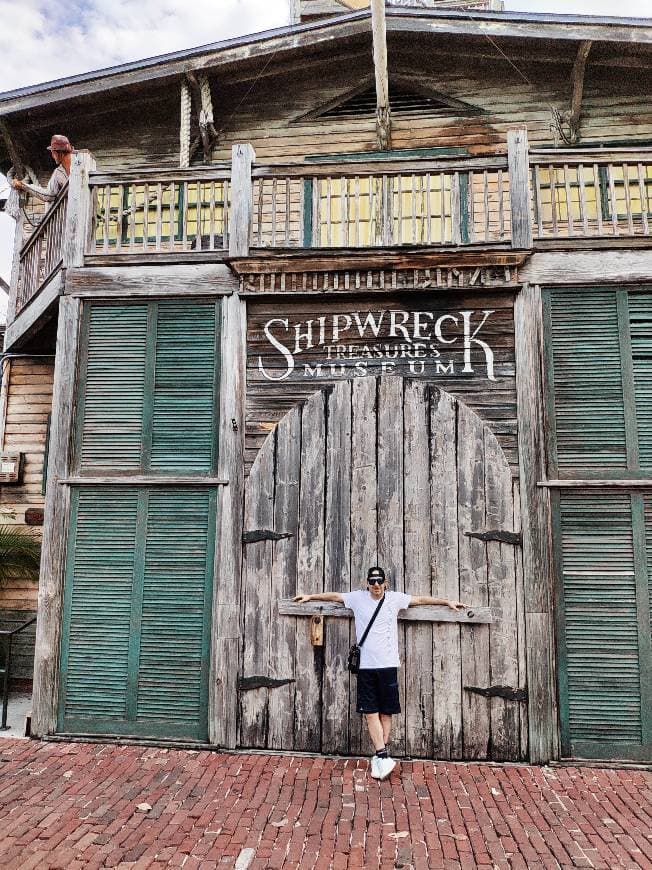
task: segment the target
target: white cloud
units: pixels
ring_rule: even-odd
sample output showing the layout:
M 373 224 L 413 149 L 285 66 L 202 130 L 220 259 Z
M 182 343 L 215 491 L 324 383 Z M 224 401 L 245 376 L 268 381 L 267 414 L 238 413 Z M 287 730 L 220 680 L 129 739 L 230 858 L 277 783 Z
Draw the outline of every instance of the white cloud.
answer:
M 142 0 L 137 5 L 131 0 L 114 0 L 110 4 L 99 1 L 56 4 L 42 0 L 23 0 L 20 5 L 13 0 L 0 0 L 0 18 L 6 25 L 0 31 L 0 90 L 4 91 L 120 63 L 213 42 L 239 35 L 286 25 L 289 20 L 289 0 L 197 0 L 189 7 L 174 0 Z

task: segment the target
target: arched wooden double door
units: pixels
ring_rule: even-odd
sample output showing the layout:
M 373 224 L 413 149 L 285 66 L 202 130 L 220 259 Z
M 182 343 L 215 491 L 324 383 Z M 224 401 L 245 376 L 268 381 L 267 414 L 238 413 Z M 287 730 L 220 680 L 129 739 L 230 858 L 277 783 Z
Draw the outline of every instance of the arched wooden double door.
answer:
M 518 529 L 517 489 L 504 455 L 492 431 L 463 403 L 427 382 L 396 377 L 370 377 L 346 381 L 314 394 L 305 405 L 292 408 L 268 437 L 254 463 L 245 490 L 245 533 L 271 531 L 288 537 L 244 544 L 243 586 L 244 634 L 240 678 L 240 745 L 354 755 L 370 749 L 360 716 L 355 711 L 355 681 L 344 667 L 354 628 L 347 619 L 326 618 L 324 647 L 310 645 L 309 618 L 278 615 L 277 602 L 301 592 L 363 588 L 368 565 L 383 564 L 393 588 L 411 593 L 460 598 L 471 605 L 491 607 L 492 625 L 409 623 L 400 626 L 402 715 L 395 718 L 391 754 L 439 758 L 519 759 L 526 756 L 526 704 L 503 696 L 491 697 L 464 687 L 524 689 L 525 681 L 524 640 L 519 613 L 521 594 L 520 550 L 514 545 L 467 535 Z

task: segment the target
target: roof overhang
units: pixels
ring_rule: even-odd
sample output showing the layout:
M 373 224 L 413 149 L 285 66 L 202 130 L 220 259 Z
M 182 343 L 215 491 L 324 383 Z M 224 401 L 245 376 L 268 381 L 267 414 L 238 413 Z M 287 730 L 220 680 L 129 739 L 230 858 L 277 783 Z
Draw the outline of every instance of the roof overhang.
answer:
M 258 59 L 277 58 L 299 51 L 308 51 L 343 40 L 370 35 L 370 13 L 366 11 L 346 14 L 307 24 L 271 30 L 65 78 L 0 94 L 0 117 L 36 107 L 133 85 L 175 78 L 189 70 L 206 70 L 254 62 Z M 628 45 L 652 46 L 652 19 L 633 19 L 522 13 L 497 13 L 448 10 L 440 11 L 387 7 L 387 33 L 416 33 L 530 40 L 579 42 L 588 41 Z

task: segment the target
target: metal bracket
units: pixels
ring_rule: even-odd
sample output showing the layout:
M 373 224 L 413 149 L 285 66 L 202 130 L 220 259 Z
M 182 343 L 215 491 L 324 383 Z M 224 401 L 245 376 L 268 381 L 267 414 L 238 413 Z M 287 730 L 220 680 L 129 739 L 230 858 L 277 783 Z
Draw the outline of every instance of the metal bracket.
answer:
M 507 700 L 516 701 L 527 701 L 528 697 L 527 689 L 516 689 L 510 686 L 496 685 L 485 688 L 469 686 L 464 686 L 464 690 L 489 698 L 494 697 L 499 697 Z
M 465 536 L 486 542 L 491 541 L 522 546 L 522 534 L 504 530 L 488 530 L 480 532 L 464 532 Z
M 292 533 L 280 533 L 270 530 L 262 529 L 260 530 L 252 530 L 244 532 L 242 536 L 242 542 L 245 544 L 255 543 L 268 540 L 275 541 L 292 537 Z
M 238 691 L 242 692 L 254 690 L 260 688 L 275 688 L 295 682 L 294 678 L 275 679 L 263 676 L 251 676 L 253 677 L 240 678 L 237 685 Z

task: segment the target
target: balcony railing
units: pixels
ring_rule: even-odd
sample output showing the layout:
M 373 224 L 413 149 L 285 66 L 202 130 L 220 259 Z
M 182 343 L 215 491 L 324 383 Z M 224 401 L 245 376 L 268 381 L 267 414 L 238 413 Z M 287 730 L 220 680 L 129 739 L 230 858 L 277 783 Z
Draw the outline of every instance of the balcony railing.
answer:
M 16 314 L 20 312 L 25 306 L 59 269 L 62 263 L 64 235 L 66 220 L 68 189 L 67 186 L 59 195 L 38 226 L 21 248 L 19 263 L 19 278 L 16 293 Z
M 620 149 L 616 151 L 591 150 L 549 154 L 539 151 L 531 154 L 532 173 L 534 238 L 539 240 L 552 239 L 606 238 L 623 237 L 649 237 L 652 229 L 652 149 Z
M 438 160 L 405 160 L 380 163 L 376 161 L 349 163 L 337 162 L 253 168 L 253 228 L 251 243 L 252 248 L 285 247 L 330 248 L 390 247 L 403 245 L 436 246 L 510 242 L 510 213 L 509 182 L 506 157 L 460 161 L 460 157 Z
M 232 163 L 198 167 L 103 173 L 94 172 L 91 154 L 76 154 L 70 185 L 74 195 L 64 191 L 23 246 L 15 293 L 15 312 L 20 313 L 62 265 L 74 267 L 89 261 L 142 262 L 157 257 L 180 261 L 211 252 L 218 259 L 271 250 L 314 249 L 339 250 L 409 246 L 441 248 L 477 245 L 523 249 L 554 244 L 645 239 L 652 233 L 652 148 L 541 150 L 528 151 L 525 130 L 509 132 L 506 154 L 483 157 L 426 157 L 347 159 L 268 165 L 258 164 L 249 145 L 234 146 Z
M 88 253 L 118 254 L 204 251 L 222 251 L 228 248 L 229 199 L 230 167 L 211 166 L 209 170 L 199 169 L 150 172 L 144 171 L 134 176 L 93 175 L 90 186 L 94 220 L 88 248 Z

